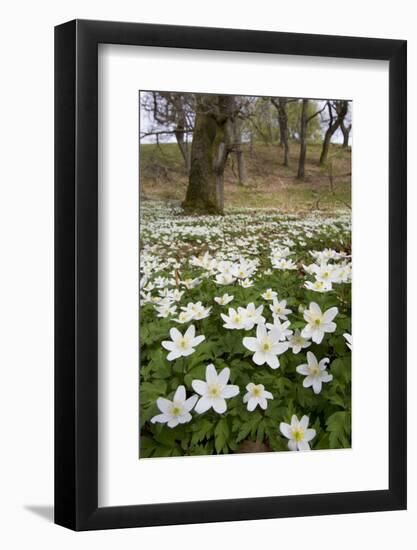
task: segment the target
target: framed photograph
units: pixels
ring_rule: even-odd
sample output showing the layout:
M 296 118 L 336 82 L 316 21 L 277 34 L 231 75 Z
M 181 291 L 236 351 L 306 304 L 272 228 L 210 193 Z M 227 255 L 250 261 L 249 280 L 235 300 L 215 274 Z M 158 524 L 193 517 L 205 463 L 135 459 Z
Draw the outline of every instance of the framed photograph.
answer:
M 86 530 L 406 509 L 406 41 L 394 40 L 76 20 L 55 28 L 55 252 L 56 262 L 55 419 L 55 523 L 76 530 Z

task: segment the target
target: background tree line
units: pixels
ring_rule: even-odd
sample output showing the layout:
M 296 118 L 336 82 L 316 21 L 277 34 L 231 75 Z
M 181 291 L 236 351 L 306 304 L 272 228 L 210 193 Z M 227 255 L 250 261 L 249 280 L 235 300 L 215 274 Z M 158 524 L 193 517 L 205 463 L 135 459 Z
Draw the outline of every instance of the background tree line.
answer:
M 187 211 L 217 214 L 224 212 L 224 173 L 228 161 L 232 158 L 237 168 L 237 183 L 244 186 L 247 180 L 246 162 L 243 144 L 248 145 L 250 155 L 254 143 L 261 142 L 276 149 L 277 158 L 281 164 L 288 167 L 290 163 L 290 147 L 298 146 L 298 161 L 295 167 L 297 180 L 304 180 L 308 143 L 321 143 L 320 165 L 325 166 L 328 162 L 330 144 L 339 130 L 344 148 L 349 147 L 349 138 L 352 126 L 350 101 L 346 100 L 318 100 L 281 97 L 261 97 L 171 92 L 147 92 L 141 94 L 141 107 L 146 113 L 146 124 L 141 127 L 140 140 L 152 140 L 158 143 L 175 139 L 188 175 L 188 184 L 183 206 Z

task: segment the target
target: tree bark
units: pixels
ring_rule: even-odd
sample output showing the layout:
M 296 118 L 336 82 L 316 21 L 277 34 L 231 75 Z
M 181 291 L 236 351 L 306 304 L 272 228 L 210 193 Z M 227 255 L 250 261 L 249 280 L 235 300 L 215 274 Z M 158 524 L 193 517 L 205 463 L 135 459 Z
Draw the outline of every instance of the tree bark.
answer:
M 238 172 L 238 185 L 244 185 L 247 179 L 246 166 L 244 155 L 242 148 L 241 133 L 240 125 L 240 121 L 236 115 L 232 123 L 233 139 L 233 147 L 232 147 L 236 157 Z
M 195 124 L 191 149 L 191 162 L 188 187 L 183 205 L 184 209 L 190 211 L 211 214 L 224 214 L 224 171 L 229 150 L 228 136 L 230 131 L 228 125 L 230 121 L 228 109 L 228 96 L 219 96 L 203 95 L 198 97 Z
M 305 175 L 305 165 L 307 145 L 307 126 L 308 122 L 307 118 L 308 106 L 308 99 L 303 99 L 302 102 L 301 118 L 300 125 L 300 150 L 298 168 L 297 179 L 303 179 Z

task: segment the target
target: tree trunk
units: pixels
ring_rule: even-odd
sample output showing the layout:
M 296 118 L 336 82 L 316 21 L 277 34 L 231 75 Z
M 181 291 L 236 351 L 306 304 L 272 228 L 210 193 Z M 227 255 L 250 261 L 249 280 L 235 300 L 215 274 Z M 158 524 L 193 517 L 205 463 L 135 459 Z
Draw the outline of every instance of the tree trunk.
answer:
M 307 119 L 308 103 L 308 99 L 303 99 L 302 102 L 301 118 L 300 127 L 300 149 L 297 179 L 303 179 L 305 175 L 305 165 L 307 146 Z
M 349 126 L 345 126 L 345 124 L 343 120 L 341 124 L 341 128 L 343 135 L 343 148 L 348 148 L 349 144 L 349 139 L 351 128 L 352 127 L 351 124 Z
M 331 104 L 328 101 L 327 103 L 329 114 L 329 120 L 328 127 L 325 134 L 323 142 L 322 150 L 319 162 L 320 165 L 323 165 L 327 163 L 328 154 L 332 137 L 336 131 L 342 124 L 345 117 L 347 113 L 348 105 L 348 101 L 341 101 L 335 103 L 336 117 L 334 117 Z
M 278 103 L 278 115 L 280 131 L 280 143 L 284 150 L 284 154 L 283 165 L 289 167 L 289 152 L 288 131 L 288 127 L 287 102 L 287 98 L 279 98 Z
M 229 121 L 225 107 L 226 96 L 220 96 L 202 95 L 197 102 L 197 110 L 191 150 L 191 162 L 188 187 L 183 205 L 185 210 L 210 214 L 223 214 L 224 208 L 224 172 L 229 148 L 227 143 L 228 131 L 226 127 Z
M 188 173 L 190 169 L 190 154 L 188 144 L 184 138 L 184 129 L 181 125 L 177 125 L 177 126 L 174 132 L 180 152 L 186 167 Z
M 247 177 L 246 171 L 246 167 L 243 150 L 242 149 L 241 135 L 240 122 L 236 116 L 232 123 L 233 139 L 233 150 L 235 154 L 237 163 L 238 173 L 238 185 L 244 185 L 246 181 Z

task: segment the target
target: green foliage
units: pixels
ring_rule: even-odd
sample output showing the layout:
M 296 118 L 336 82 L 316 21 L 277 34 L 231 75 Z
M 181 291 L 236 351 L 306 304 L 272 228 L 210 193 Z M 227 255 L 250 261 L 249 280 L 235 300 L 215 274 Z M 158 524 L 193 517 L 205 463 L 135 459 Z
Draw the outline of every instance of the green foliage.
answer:
M 173 325 L 183 332 L 190 324 L 179 325 L 170 318 L 158 318 L 152 304 L 143 302 L 140 314 L 140 457 L 188 456 L 242 452 L 250 444 L 249 448 L 264 451 L 286 451 L 288 441 L 279 431 L 279 422 L 290 422 L 292 415 L 309 416 L 310 424 L 316 431 L 316 436 L 311 442 L 312 449 L 345 448 L 351 446 L 351 354 L 342 335 L 351 331 L 351 296 L 350 283 L 335 284 L 332 292 L 322 294 L 310 291 L 302 286 L 307 277 L 301 268 L 293 271 L 268 270 L 271 264 L 269 258 L 271 240 L 288 231 L 294 222 L 291 217 L 269 216 L 267 226 L 262 217 L 251 226 L 242 223 L 239 213 L 234 213 L 235 224 L 225 225 L 217 244 L 216 237 L 210 236 L 211 250 L 222 250 L 225 242 L 235 242 L 245 234 L 256 234 L 257 242 L 256 252 L 260 262 L 253 286 L 244 289 L 236 284 L 220 286 L 210 277 L 205 277 L 202 269 L 191 266 L 187 261 L 192 255 L 207 251 L 204 235 L 183 232 L 174 250 L 163 243 L 164 236 L 154 234 L 150 226 L 143 224 L 142 237 L 152 248 L 153 254 L 174 254 L 181 267 L 181 279 L 202 277 L 202 282 L 194 288 L 185 289 L 180 305 L 200 301 L 206 306 L 212 307 L 209 317 L 192 322 L 198 334 L 205 334 L 205 339 L 190 356 L 168 361 L 166 350 L 162 348 L 161 342 L 170 339 L 169 332 Z M 252 301 L 257 306 L 264 304 L 263 314 L 270 323 L 273 319 L 267 303 L 260 295 L 268 288 L 277 289 L 280 301 L 285 299 L 292 312 L 288 317 L 291 322 L 291 330 L 302 329 L 306 323 L 298 306 L 306 307 L 312 301 L 316 301 L 323 311 L 334 306 L 338 306 L 337 327 L 334 333 L 326 334 L 321 344 L 314 344 L 295 355 L 290 349 L 280 356 L 280 369 L 272 370 L 268 365 L 256 366 L 251 354 L 242 344 L 243 336 L 254 336 L 255 330 L 225 330 L 220 314 L 232 307 L 245 306 Z M 171 429 L 166 425 L 150 423 L 150 419 L 160 413 L 155 401 L 161 396 L 172 399 L 177 387 L 184 384 L 188 396 L 193 395 L 192 380 L 205 380 L 206 365 L 213 362 L 218 372 L 227 366 L 231 372 L 229 383 L 239 385 L 240 394 L 227 400 L 227 411 L 222 415 L 210 410 L 200 415 L 192 411 L 192 421 Z M 334 223 L 319 227 L 294 241 L 291 257 L 301 266 L 313 262 L 308 250 L 322 250 L 327 247 L 350 251 L 350 235 L 343 224 Z M 303 376 L 296 372 L 296 366 L 307 362 L 306 351 L 312 351 L 318 359 L 329 357 L 328 372 L 332 374 L 334 380 L 323 385 L 321 393 L 316 395 L 311 388 L 303 388 Z M 265 412 L 259 408 L 250 413 L 242 400 L 249 382 L 262 385 L 274 395 Z M 234 302 L 224 307 L 214 303 L 214 297 L 225 293 L 234 295 Z M 211 231 L 214 235 L 222 220 L 208 218 L 203 227 L 213 223 Z M 154 273 L 155 277 L 172 277 L 172 269 L 168 267 Z M 195 222 L 187 219 L 187 227 L 202 227 L 201 221 L 196 217 Z M 172 226 L 167 223 L 167 235 L 173 232 Z M 183 227 L 179 221 L 175 228 Z

